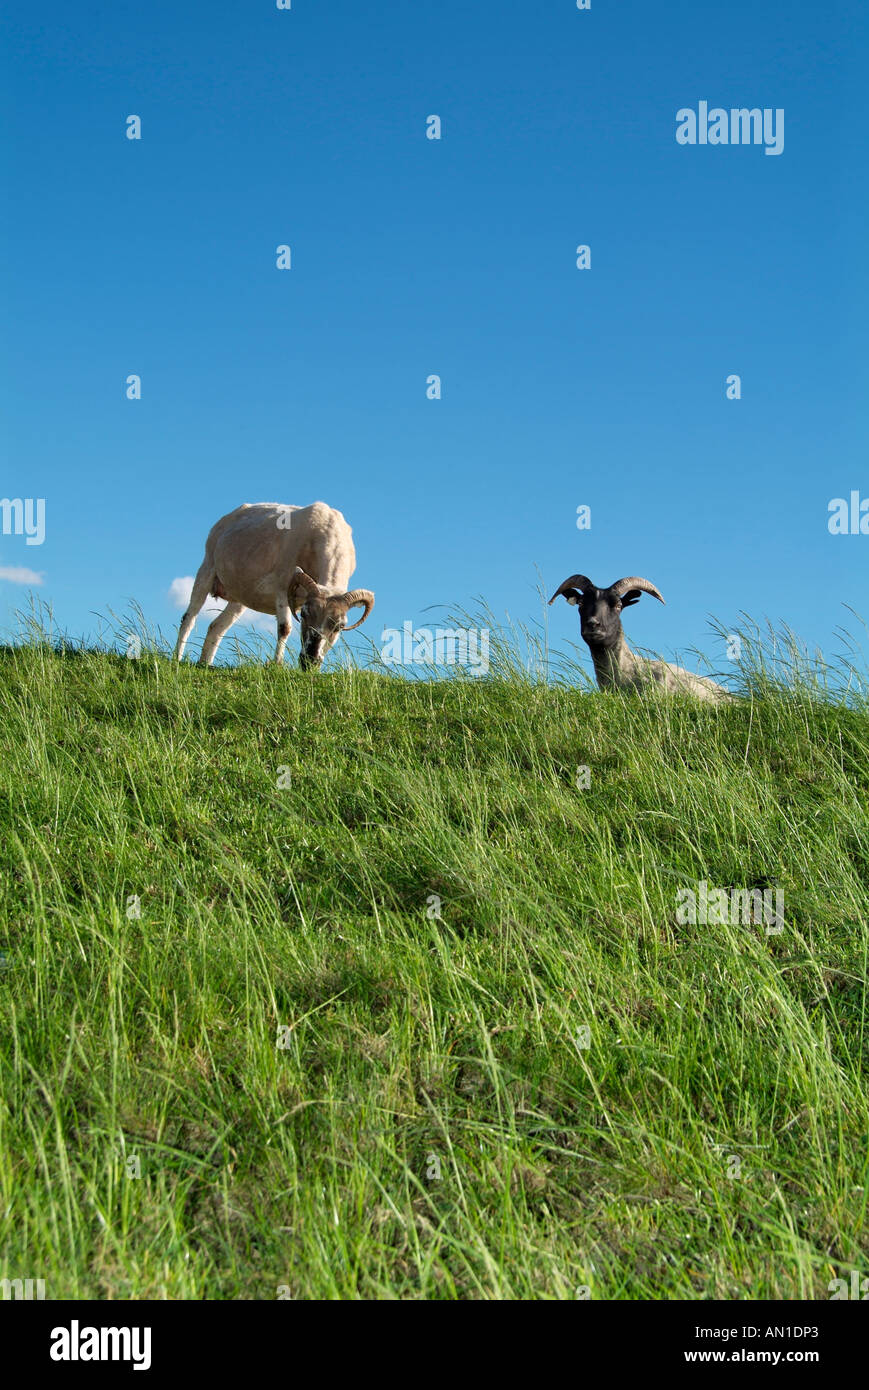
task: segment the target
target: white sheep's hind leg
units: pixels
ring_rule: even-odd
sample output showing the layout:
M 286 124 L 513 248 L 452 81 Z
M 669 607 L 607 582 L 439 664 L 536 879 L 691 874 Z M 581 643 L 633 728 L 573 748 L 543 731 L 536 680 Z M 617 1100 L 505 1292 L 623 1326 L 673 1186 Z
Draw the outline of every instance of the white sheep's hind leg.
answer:
M 274 660 L 275 664 L 279 665 L 283 663 L 284 653 L 287 640 L 291 630 L 291 614 L 288 599 L 280 596 L 276 601 L 277 633 L 277 643 Z
M 237 602 L 228 602 L 226 608 L 210 623 L 198 664 L 209 666 L 212 664 L 218 647 L 224 635 L 245 610 L 245 605 Z
M 175 650 L 175 659 L 180 661 L 197 616 L 207 598 L 216 578 L 213 568 L 209 562 L 204 561 L 196 575 L 187 609 L 182 618 Z

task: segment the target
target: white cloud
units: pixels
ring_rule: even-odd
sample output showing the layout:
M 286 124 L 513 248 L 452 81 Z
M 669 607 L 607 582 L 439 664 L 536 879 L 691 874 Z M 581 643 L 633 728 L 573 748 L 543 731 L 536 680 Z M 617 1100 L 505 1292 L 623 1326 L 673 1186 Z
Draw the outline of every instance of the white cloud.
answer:
M 174 607 L 180 610 L 184 610 L 188 607 L 193 586 L 194 576 L 184 576 L 173 579 L 169 587 L 168 595 Z M 200 612 L 200 616 L 214 618 L 226 605 L 224 601 L 215 599 L 209 596 Z
M 179 610 L 187 610 L 194 582 L 193 576 L 181 576 L 172 580 L 169 587 L 168 596 L 174 607 Z M 237 621 L 236 625 L 245 624 L 269 630 L 274 630 L 275 617 L 247 609 Z M 209 596 L 199 613 L 198 617 L 210 621 L 226 607 L 226 602 Z
M 12 583 L 24 585 L 41 585 L 44 581 L 44 574 L 36 572 L 26 567 L 0 567 L 0 579 Z

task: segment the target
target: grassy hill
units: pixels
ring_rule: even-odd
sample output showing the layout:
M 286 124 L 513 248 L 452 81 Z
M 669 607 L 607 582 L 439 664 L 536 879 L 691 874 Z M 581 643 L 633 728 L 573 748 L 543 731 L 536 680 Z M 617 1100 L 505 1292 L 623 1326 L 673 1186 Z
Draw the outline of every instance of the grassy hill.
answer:
M 681 699 L 628 699 L 520 678 L 405 682 L 372 672 L 237 667 L 205 672 L 145 653 L 139 660 L 32 644 L 0 652 L 0 868 L 0 1274 L 45 1279 L 49 1298 L 577 1298 L 827 1298 L 830 1278 L 867 1265 L 867 940 L 869 936 L 869 718 L 866 707 L 776 691 L 722 710 Z M 784 891 L 784 931 L 769 936 L 762 925 L 679 925 L 675 894 L 702 881 L 725 888 L 776 885 Z

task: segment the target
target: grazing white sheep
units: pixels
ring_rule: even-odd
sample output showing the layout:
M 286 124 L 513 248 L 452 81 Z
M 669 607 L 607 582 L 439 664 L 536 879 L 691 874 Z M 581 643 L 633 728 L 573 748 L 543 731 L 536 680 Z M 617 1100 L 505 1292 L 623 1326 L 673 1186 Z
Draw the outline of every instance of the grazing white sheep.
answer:
M 195 577 L 189 605 L 181 621 L 175 655 L 180 660 L 197 615 L 209 595 L 227 600 L 227 606 L 209 626 L 199 664 L 211 665 L 221 639 L 246 608 L 277 616 L 277 643 L 274 661 L 280 665 L 291 626 L 290 613 L 301 621 L 301 667 L 318 667 L 341 633 L 357 627 L 370 615 L 375 596 L 370 590 L 346 590 L 356 562 L 351 529 L 340 512 L 319 501 L 303 508 L 277 503 L 244 504 L 217 521 L 208 534 L 203 561 Z M 363 616 L 349 628 L 345 622 L 348 610 L 358 605 L 364 606 Z
M 561 593 L 569 603 L 579 606 L 582 636 L 590 649 L 598 686 L 602 689 L 641 689 L 657 686 L 671 693 L 688 693 L 700 699 L 731 703 L 735 698 L 721 686 L 709 679 L 665 662 L 638 657 L 628 647 L 622 627 L 620 615 L 623 609 L 639 601 L 642 592 L 649 593 L 661 602 L 665 602 L 656 587 L 646 579 L 634 576 L 621 579 L 604 590 L 596 588 L 586 576 L 575 574 L 564 581 L 550 600 L 550 606 Z

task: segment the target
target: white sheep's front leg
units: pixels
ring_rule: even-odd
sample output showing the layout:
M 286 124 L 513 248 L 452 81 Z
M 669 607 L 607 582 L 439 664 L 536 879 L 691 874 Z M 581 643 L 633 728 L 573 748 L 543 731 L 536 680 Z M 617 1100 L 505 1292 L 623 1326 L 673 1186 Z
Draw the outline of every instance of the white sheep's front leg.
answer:
M 284 653 L 288 637 L 291 630 L 291 612 L 287 595 L 276 599 L 277 637 L 277 643 L 274 660 L 275 664 L 279 665 L 283 663 Z

